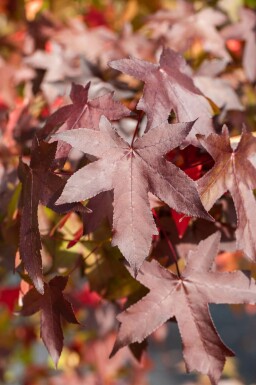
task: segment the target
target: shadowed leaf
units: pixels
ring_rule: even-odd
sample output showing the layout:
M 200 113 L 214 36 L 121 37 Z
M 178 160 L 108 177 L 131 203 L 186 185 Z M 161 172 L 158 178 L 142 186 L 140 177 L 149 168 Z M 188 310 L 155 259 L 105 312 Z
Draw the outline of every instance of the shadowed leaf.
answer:
M 38 293 L 35 289 L 31 289 L 23 298 L 23 305 L 20 314 L 24 316 L 29 316 L 39 311 L 41 311 L 40 325 L 41 323 L 40 334 L 42 339 L 54 362 L 56 367 L 63 347 L 63 335 L 61 323 L 61 317 L 63 317 L 67 322 L 77 324 L 78 322 L 73 311 L 72 306 L 69 301 L 66 300 L 63 291 L 65 288 L 69 277 L 56 276 L 48 283 L 44 283 L 44 294 L 42 295 Z
M 215 162 L 214 167 L 203 176 L 197 183 L 202 201 L 206 209 L 210 210 L 213 205 L 226 191 L 230 191 L 235 206 L 237 217 L 237 228 L 236 232 L 237 248 L 243 250 L 246 255 L 252 260 L 256 260 L 256 238 L 255 234 L 256 220 L 256 204 L 254 195 L 252 190 L 256 188 L 256 170 L 253 161 L 253 157 L 255 157 L 256 147 L 256 140 L 251 133 L 244 130 L 242 134 L 241 139 L 235 150 L 232 149 L 227 127 L 223 126 L 222 135 L 212 134 L 208 137 L 200 136 L 198 138 L 200 142 L 210 154 Z
M 32 151 L 30 167 L 21 160 L 19 166 L 19 177 L 22 183 L 22 190 L 20 202 L 21 211 L 20 232 L 19 248 L 21 258 L 28 273 L 38 291 L 42 294 L 44 289 L 42 272 L 41 243 L 40 234 L 38 226 L 38 206 L 39 202 L 59 213 L 64 213 L 70 211 L 79 211 L 83 213 L 89 210 L 81 204 L 71 204 L 55 205 L 55 202 L 61 193 L 65 184 L 65 180 L 53 172 L 51 168 L 55 155 L 57 146 L 57 142 L 49 144 L 43 141 L 39 142 L 35 139 Z

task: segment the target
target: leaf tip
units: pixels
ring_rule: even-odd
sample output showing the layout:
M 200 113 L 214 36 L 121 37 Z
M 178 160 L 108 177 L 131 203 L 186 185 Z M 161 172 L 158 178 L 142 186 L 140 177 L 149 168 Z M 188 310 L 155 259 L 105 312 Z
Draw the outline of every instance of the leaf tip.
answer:
M 117 60 L 112 60 L 107 63 L 107 64 L 109 68 L 114 69 L 116 70 L 115 65 L 115 64 Z
M 57 369 L 60 357 L 60 354 L 56 351 L 52 352 L 50 352 L 50 355 L 53 361 L 55 369 Z
M 133 276 L 136 280 L 139 273 L 141 266 L 141 262 L 140 264 L 134 263 L 136 264 L 131 263 L 133 264 L 130 264 L 130 266 L 126 266 L 126 267 L 132 276 Z
M 111 352 L 109 356 L 109 359 L 113 358 L 113 357 L 120 349 L 121 347 L 122 349 L 123 345 L 121 345 L 118 339 L 118 337 L 115 342 Z
M 42 295 L 44 295 L 44 283 L 41 277 L 37 277 L 33 279 L 33 282 L 37 291 Z
M 206 219 L 210 221 L 211 222 L 215 222 L 217 221 L 213 218 L 215 217 L 213 217 L 206 211 L 207 214 L 205 215 L 204 219 Z
M 55 205 L 61 205 L 67 203 L 65 200 L 65 198 L 64 200 L 62 195 L 55 201 Z

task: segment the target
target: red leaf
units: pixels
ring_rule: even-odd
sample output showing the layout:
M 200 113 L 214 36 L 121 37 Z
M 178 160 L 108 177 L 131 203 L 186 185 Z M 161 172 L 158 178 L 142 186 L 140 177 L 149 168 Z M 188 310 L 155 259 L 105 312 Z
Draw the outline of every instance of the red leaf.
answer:
M 15 306 L 17 303 L 19 297 L 19 293 L 20 289 L 19 287 L 8 288 L 4 288 L 4 287 L 0 289 L 0 303 L 6 305 L 10 313 L 13 313 Z
M 71 248 L 72 247 L 77 244 L 77 241 L 78 243 L 80 239 L 83 235 L 83 225 L 74 235 L 74 236 L 73 240 L 69 241 L 68 246 L 67 244 L 67 249 Z
M 79 301 L 82 305 L 85 305 L 93 308 L 98 306 L 98 305 L 101 301 L 101 297 L 95 291 L 91 291 L 88 284 L 86 283 L 80 291 L 75 293 L 74 295 L 75 299 Z
M 99 26 L 108 26 L 108 25 L 107 21 L 103 12 L 92 6 L 91 5 L 84 16 L 84 19 L 87 25 L 91 28 Z
M 184 214 L 181 214 L 172 209 L 171 208 L 171 213 L 176 226 L 178 232 L 179 238 L 182 238 L 189 224 L 191 217 L 184 216 Z M 200 164 L 196 166 L 188 169 L 183 170 L 191 179 L 195 180 L 199 179 L 201 175 L 202 165 L 200 165 Z
M 188 217 L 184 216 L 184 214 L 177 213 L 176 211 L 172 209 L 171 212 L 172 216 L 176 226 L 178 232 L 179 238 L 182 238 L 189 224 L 191 217 Z

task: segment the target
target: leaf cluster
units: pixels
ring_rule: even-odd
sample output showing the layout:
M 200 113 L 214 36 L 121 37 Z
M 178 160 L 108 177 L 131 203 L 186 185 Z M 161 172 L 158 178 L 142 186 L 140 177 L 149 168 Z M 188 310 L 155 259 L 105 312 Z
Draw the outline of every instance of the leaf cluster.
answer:
M 0 249 L 4 273 L 15 269 L 20 279 L 20 296 L 22 300 L 20 315 L 27 316 L 40 312 L 40 335 L 56 366 L 63 348 L 62 321 L 77 324 L 80 314 L 77 308 L 97 307 L 98 303 L 107 304 L 113 310 L 109 330 L 106 324 L 98 334 L 115 329 L 115 316 L 118 311 L 119 329 L 111 355 L 126 345 L 138 360 L 144 353 L 147 338 L 170 319 L 177 321 L 183 345 L 183 354 L 187 371 L 197 371 L 207 375 L 213 385 L 218 383 L 227 357 L 235 355 L 220 338 L 211 318 L 208 304 L 256 304 L 256 290 L 253 275 L 240 269 L 241 261 L 235 260 L 235 271 L 220 272 L 215 260 L 219 249 L 239 251 L 247 268 L 256 261 L 256 205 L 254 193 L 256 186 L 256 163 L 255 114 L 250 114 L 255 102 L 256 61 L 251 60 L 256 51 L 255 27 L 256 19 L 252 10 L 243 7 L 237 11 L 238 21 L 233 23 L 231 16 L 223 10 L 207 7 L 197 10 L 191 2 L 178 1 L 174 10 L 161 9 L 147 18 L 144 27 L 134 32 L 128 24 L 120 33 L 103 25 L 92 28 L 78 20 L 70 26 L 43 15 L 30 24 L 30 31 L 22 43 L 25 56 L 18 71 L 7 63 L 11 60 L 14 41 L 10 35 L 5 42 L 10 59 L 0 61 L 0 70 L 5 71 L 6 79 L 0 79 L 1 90 L 0 121 L 2 135 L 1 154 L 1 229 Z M 9 82 L 14 80 L 20 87 L 24 102 L 8 116 L 8 110 L 18 102 Z M 88 292 L 72 296 L 85 280 L 89 285 Z M 34 52 L 29 51 L 28 38 L 33 38 Z M 69 99 L 62 92 L 69 87 Z M 67 285 L 69 294 L 63 292 Z

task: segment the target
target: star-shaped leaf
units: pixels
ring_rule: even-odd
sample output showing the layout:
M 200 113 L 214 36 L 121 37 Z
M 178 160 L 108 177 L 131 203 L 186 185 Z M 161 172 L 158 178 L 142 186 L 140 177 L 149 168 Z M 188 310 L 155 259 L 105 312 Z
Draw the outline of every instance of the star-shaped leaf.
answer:
M 172 317 L 176 318 L 183 344 L 183 353 L 186 365 L 188 371 L 196 370 L 208 375 L 213 385 L 218 383 L 227 356 L 233 356 L 233 352 L 222 342 L 215 328 L 209 312 L 208 303 L 224 304 L 256 303 L 256 288 L 255 281 L 240 271 L 221 273 L 214 271 L 213 264 L 221 235 L 217 232 L 200 243 L 197 249 L 189 254 L 186 266 L 181 276 L 177 276 L 163 267 L 154 260 L 143 264 L 137 278 L 143 285 L 150 289 L 149 293 L 138 302 L 128 308 L 117 317 L 121 323 L 117 339 L 112 354 L 122 347 L 135 342 L 141 342 L 155 330 Z
M 207 100 L 200 91 L 194 84 L 185 61 L 180 54 L 170 49 L 164 49 L 160 58 L 159 65 L 133 58 L 117 60 L 109 63 L 111 67 L 132 76 L 145 82 L 143 96 L 140 100 L 137 106 L 138 109 L 145 111 L 148 119 L 147 130 L 167 120 L 173 109 L 179 122 L 190 121 L 198 119 L 188 137 L 188 142 L 192 140 L 195 145 L 199 145 L 194 136 L 197 133 L 207 134 L 213 131 L 211 122 L 212 110 Z
M 62 293 L 65 288 L 69 277 L 56 276 L 48 283 L 44 285 L 44 295 L 39 294 L 37 290 L 31 289 L 23 298 L 23 305 L 20 314 L 25 316 L 29 316 L 41 310 L 40 329 L 40 335 L 56 366 L 58 362 L 63 346 L 63 335 L 61 323 L 61 316 L 68 322 L 77 324 L 79 323 L 76 318 L 71 304 Z
M 68 143 L 73 147 L 100 159 L 78 170 L 68 181 L 57 203 L 76 202 L 90 198 L 104 191 L 114 190 L 113 245 L 117 245 L 134 270 L 138 270 L 144 260 L 148 255 L 151 244 L 152 235 L 158 233 L 150 210 L 148 195 L 150 191 L 177 211 L 194 216 L 201 216 L 210 220 L 209 216 L 203 209 L 194 182 L 172 163 L 165 161 L 164 156 L 167 152 L 181 144 L 193 126 L 193 122 L 170 125 L 166 122 L 152 129 L 131 145 L 124 141 L 112 128 L 108 120 L 102 116 L 99 131 L 82 128 L 57 134 L 53 136 Z
M 184 17 L 180 20 L 173 24 L 171 28 L 169 28 L 164 37 L 167 45 L 175 50 L 182 53 L 192 49 L 193 44 L 198 45 L 197 51 L 198 53 L 199 47 L 206 53 L 208 53 L 212 56 L 221 58 L 227 62 L 231 59 L 229 54 L 226 49 L 225 44 L 218 28 L 226 22 L 227 16 L 212 7 L 205 7 L 200 11 Z M 199 52 L 196 56 L 200 56 Z
M 74 129 L 81 127 L 85 127 L 98 130 L 100 117 L 103 115 L 112 121 L 118 120 L 126 116 L 130 115 L 130 110 L 123 105 L 118 101 L 114 100 L 113 96 L 114 92 L 109 92 L 104 95 L 94 99 L 89 100 L 88 95 L 90 87 L 90 81 L 84 86 L 73 83 L 70 95 L 72 103 L 59 109 L 53 114 L 49 118 L 43 132 L 46 135 L 53 132 L 52 131 L 56 126 L 60 126 L 57 132 L 62 132 L 67 130 Z M 71 147 L 63 143 L 58 146 L 56 157 L 57 160 L 63 158 L 65 160 Z
M 237 216 L 237 228 L 236 232 L 237 248 L 242 249 L 247 256 L 251 259 L 256 260 L 256 237 L 255 233 L 256 223 L 256 204 L 254 195 L 252 190 L 256 188 L 256 174 L 255 163 L 253 164 L 252 160 L 256 152 L 256 140 L 251 133 L 244 130 L 242 134 L 241 139 L 234 151 L 231 146 L 227 127 L 224 125 L 222 135 L 212 134 L 207 137 L 201 136 L 197 136 L 200 142 L 214 159 L 215 163 L 214 167 L 199 180 L 197 181 L 201 198 L 206 209 L 209 210 L 217 200 L 228 190 L 233 198 Z

